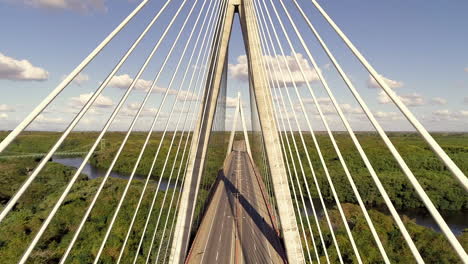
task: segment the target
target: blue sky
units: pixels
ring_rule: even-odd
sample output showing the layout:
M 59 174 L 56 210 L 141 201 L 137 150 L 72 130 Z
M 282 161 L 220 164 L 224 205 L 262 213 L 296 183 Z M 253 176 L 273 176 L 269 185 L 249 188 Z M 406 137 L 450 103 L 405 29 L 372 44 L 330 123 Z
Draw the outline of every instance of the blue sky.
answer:
M 468 131 L 468 34 L 467 1 L 380 1 L 362 0 L 358 1 L 320 1 L 323 7 L 381 74 L 386 77 L 413 112 L 430 131 Z M 0 0 L 0 90 L 0 130 L 11 129 L 23 118 L 124 18 L 138 5 L 139 1 L 73 0 Z M 151 1 L 147 6 L 84 71 L 79 81 L 71 84 L 30 129 L 53 130 L 62 130 L 90 93 L 96 89 L 129 46 L 156 13 L 162 5 L 161 1 Z M 373 86 L 368 74 L 314 9 L 309 1 L 304 0 L 300 3 L 339 60 L 357 88 L 387 130 L 412 130 L 410 126 L 393 106 Z M 174 0 L 128 61 L 117 74 L 121 81 L 105 89 L 102 97 L 77 129 L 98 130 L 122 95 L 129 78 L 133 78 L 149 52 L 160 36 L 182 1 Z M 357 105 L 313 37 L 294 6 L 288 2 L 288 6 L 319 65 L 341 104 L 346 105 L 347 115 L 356 130 L 370 130 L 371 127 L 360 112 Z M 248 100 L 247 84 L 243 75 L 243 63 L 239 63 L 239 57 L 245 54 L 240 28 L 236 18 L 229 50 L 229 61 L 228 96 L 234 98 L 239 89 L 243 95 L 244 101 Z M 146 83 L 142 83 L 140 89 L 132 94 L 113 128 L 119 130 L 127 129 L 135 104 L 142 100 Z M 142 77 L 146 81 L 153 80 L 172 42 L 165 41 Z M 334 129 L 343 129 L 326 100 L 326 96 L 318 82 L 312 80 L 312 85 L 320 98 L 330 123 Z M 154 93 L 148 103 L 148 108 L 138 127 L 144 130 L 161 99 L 161 93 Z M 179 57 L 173 55 L 157 86 L 167 87 Z M 283 20 L 298 52 L 307 59 L 284 14 Z M 174 26 L 180 28 L 194 0 L 188 0 Z M 178 74 L 171 90 L 177 90 L 182 74 Z M 162 118 L 166 117 L 170 110 L 168 106 L 162 106 Z M 178 30 L 171 30 L 167 38 L 173 41 Z M 181 54 L 184 43 L 177 44 L 175 54 Z M 192 26 L 183 31 L 182 39 L 187 39 Z M 303 84 L 300 92 L 306 98 L 310 98 Z M 310 114 L 316 116 L 313 104 L 309 104 Z M 317 129 L 323 129 L 318 119 L 314 117 Z M 194 25 L 195 15 L 189 18 L 189 25 Z M 288 57 L 292 60 L 290 48 L 285 48 Z M 227 111 L 228 119 L 232 117 L 232 107 Z M 195 10 L 199 10 L 203 1 L 199 0 Z M 272 12 L 275 27 L 279 30 L 279 26 Z M 284 35 L 279 35 L 285 46 Z M 281 5 L 275 4 L 281 13 Z M 156 128 L 164 126 L 162 121 Z

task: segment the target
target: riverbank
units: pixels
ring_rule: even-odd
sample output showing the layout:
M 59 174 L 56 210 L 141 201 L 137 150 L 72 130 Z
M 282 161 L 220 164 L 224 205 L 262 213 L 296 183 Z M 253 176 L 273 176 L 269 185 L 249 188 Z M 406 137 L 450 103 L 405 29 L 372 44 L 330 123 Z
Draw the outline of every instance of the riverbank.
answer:
M 406 216 L 401 218 L 412 238 L 422 257 L 426 263 L 435 263 L 454 264 L 462 262 L 449 243 L 445 236 L 431 229 L 418 225 Z M 392 264 L 393 263 L 416 263 L 414 258 L 398 228 L 391 217 L 376 210 L 372 209 L 368 211 L 384 248 Z M 359 251 L 364 263 L 383 263 L 382 258 L 374 239 L 360 210 L 359 206 L 351 204 L 342 204 L 343 209 L 347 217 L 348 223 Z M 339 243 L 341 254 L 345 263 L 358 263 L 340 216 L 338 210 L 330 209 L 329 215 L 332 222 L 335 235 Z M 338 255 L 334 246 L 330 231 L 324 218 L 320 222 L 325 242 L 326 248 L 330 258 L 330 263 L 339 263 Z M 457 236 L 457 238 L 465 249 L 468 250 L 468 230 Z M 316 243 L 321 257 L 321 262 L 327 262 L 315 228 Z M 311 251 L 312 257 L 315 252 Z
M 465 230 L 468 230 L 468 210 L 440 210 L 439 212 L 455 235 L 462 235 Z M 403 218 L 411 219 L 416 224 L 430 229 L 439 233 L 441 233 L 440 228 L 433 218 L 425 208 L 412 209 L 398 210 L 399 215 Z M 319 220 L 322 220 L 324 216 L 324 211 L 321 203 L 319 199 L 314 199 L 313 202 Z M 373 210 L 384 214 L 390 217 L 391 215 L 389 211 L 386 207 L 372 207 L 366 206 L 366 210 Z M 305 198 L 307 217 L 314 217 L 313 211 L 310 202 L 307 198 Z M 325 205 L 328 209 L 335 208 L 335 203 L 330 202 L 326 202 Z M 305 216 L 304 212 L 301 212 L 302 216 Z
M 74 173 L 75 169 L 55 162 L 48 162 L 43 171 L 0 226 L 0 254 L 2 263 L 15 263 L 32 240 Z M 90 179 L 82 173 L 41 239 L 32 254 L 30 260 L 35 263 L 58 263 L 78 226 L 98 187 L 103 178 Z M 94 259 L 93 252 L 98 249 L 108 226 L 109 217 L 113 214 L 128 180 L 110 177 L 99 198 L 70 255 L 69 261 L 76 263 L 91 263 Z M 125 237 L 141 192 L 143 187 L 143 181 L 137 180 L 132 183 L 125 199 L 118 217 L 101 258 L 103 262 L 115 262 L 121 249 L 121 242 Z M 2 209 L 14 193 L 28 176 L 30 169 L 35 167 L 38 163 L 32 159 L 23 159 L 6 160 L 0 160 L 0 209 Z M 155 182 L 150 182 L 142 203 L 140 212 L 137 216 L 133 230 L 141 230 L 145 222 L 156 187 Z M 136 231 L 130 236 L 122 262 L 127 263 L 133 260 L 134 254 L 142 232 Z M 161 192 L 157 197 L 153 217 L 157 214 L 162 206 L 162 197 Z M 156 237 L 156 246 L 160 243 L 166 246 L 168 238 L 162 239 L 159 231 Z M 166 218 L 168 202 L 165 204 L 161 220 Z M 154 225 L 150 225 L 147 235 L 154 231 Z M 168 195 L 172 194 L 172 190 L 168 190 Z M 163 229 L 161 223 L 159 230 Z M 171 214 L 170 222 L 174 214 Z
M 104 177 L 107 173 L 107 169 L 98 168 L 88 162 L 87 162 L 82 171 L 82 174 L 86 175 L 88 179 L 96 179 L 100 177 Z M 83 163 L 84 159 L 80 157 L 59 157 L 55 156 L 52 161 L 63 165 L 74 168 L 78 168 Z M 160 190 L 164 191 L 168 189 L 174 189 L 177 175 L 173 175 L 170 179 L 164 179 L 164 178 L 153 180 L 155 179 L 150 179 L 151 184 L 156 184 L 160 181 L 159 191 Z M 124 174 L 112 171 L 109 173 L 109 177 L 127 180 L 130 178 L 131 174 Z M 134 180 L 141 181 L 146 181 L 148 176 L 144 175 L 135 174 L 133 177 Z M 180 176 L 179 179 L 180 182 Z

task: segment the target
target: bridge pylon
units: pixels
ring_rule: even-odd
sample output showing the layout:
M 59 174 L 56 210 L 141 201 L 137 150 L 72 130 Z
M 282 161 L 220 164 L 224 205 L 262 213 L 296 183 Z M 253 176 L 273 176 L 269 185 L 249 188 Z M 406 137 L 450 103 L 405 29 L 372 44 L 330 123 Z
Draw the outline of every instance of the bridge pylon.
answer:
M 239 19 L 248 60 L 249 74 L 255 101 L 257 106 L 261 129 L 266 151 L 267 159 L 271 174 L 274 193 L 277 204 L 281 231 L 283 239 L 287 257 L 288 263 L 304 263 L 304 257 L 297 225 L 284 162 L 282 153 L 280 149 L 280 140 L 277 127 L 274 118 L 271 102 L 271 96 L 261 64 L 261 59 L 258 55 L 261 48 L 256 21 L 251 12 L 247 12 L 247 5 L 251 4 L 250 0 L 228 0 L 225 13 L 221 15 L 218 23 L 219 27 L 213 43 L 214 47 L 209 66 L 205 92 L 202 105 L 206 109 L 201 111 L 192 138 L 192 146 L 181 197 L 169 263 L 184 263 L 189 244 L 191 228 L 195 210 L 196 202 L 206 157 L 207 149 L 215 114 L 217 100 L 222 82 L 222 72 L 226 70 L 230 38 L 235 14 L 239 15 Z

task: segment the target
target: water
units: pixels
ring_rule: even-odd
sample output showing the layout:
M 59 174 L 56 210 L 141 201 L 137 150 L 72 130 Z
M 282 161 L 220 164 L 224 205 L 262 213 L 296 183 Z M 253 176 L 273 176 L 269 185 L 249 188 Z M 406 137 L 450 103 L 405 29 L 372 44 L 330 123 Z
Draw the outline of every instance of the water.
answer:
M 107 171 L 107 169 L 98 168 L 92 165 L 88 161 L 82 171 L 82 174 L 86 174 L 89 179 L 95 179 L 99 177 L 104 177 Z M 65 157 L 53 157 L 53 161 L 61 164 L 67 166 L 78 168 L 81 164 L 83 162 L 83 158 L 79 157 L 71 157 L 73 158 Z M 168 180 L 162 178 L 159 190 L 166 191 L 168 188 L 171 189 L 175 188 L 174 179 L 169 186 L 168 184 Z M 124 174 L 112 171 L 109 176 L 115 178 L 125 179 L 129 179 L 129 175 Z M 147 179 L 147 175 L 139 175 L 135 174 L 134 179 L 143 181 Z M 149 181 L 155 182 L 153 179 Z
M 447 224 L 455 235 L 460 235 L 464 229 L 468 228 L 468 211 L 457 211 L 439 210 L 439 212 L 445 220 Z M 431 228 L 437 232 L 441 232 L 440 228 L 433 218 L 427 211 L 426 209 L 408 209 L 406 210 L 399 210 L 400 215 L 405 215 L 412 219 L 419 225 Z
M 460 235 L 464 229 L 468 228 L 468 211 L 449 211 L 440 211 L 439 212 L 445 220 L 447 224 L 455 235 Z M 405 215 L 411 219 L 412 219 L 419 225 L 430 228 L 438 232 L 442 232 L 439 227 L 431 215 L 427 211 L 426 209 L 408 209 L 404 210 L 397 210 L 400 215 Z M 322 219 L 324 216 L 322 206 L 319 199 L 313 199 L 314 206 L 319 218 Z M 307 214 L 312 217 L 313 212 L 309 202 L 306 199 L 306 204 Z M 390 216 L 390 213 L 384 208 L 374 208 Z M 334 203 L 329 203 L 325 202 L 328 209 L 332 208 L 334 205 Z
M 455 235 L 461 234 L 465 228 L 468 228 L 468 211 L 440 211 L 442 216 Z M 441 232 L 439 227 L 430 214 L 424 209 L 408 209 L 406 210 L 398 210 L 400 215 L 405 215 L 414 220 L 418 224 L 425 227 L 431 228 L 437 232 Z M 104 176 L 107 170 L 98 168 L 88 163 L 87 163 L 83 169 L 82 173 L 87 175 L 89 179 L 93 179 Z M 62 157 L 54 157 L 52 161 L 71 167 L 78 168 L 81 164 L 84 158 L 78 157 L 68 158 Z M 313 199 L 314 206 L 320 219 L 324 216 L 322 207 L 320 201 L 317 199 Z M 128 179 L 129 175 L 115 172 L 111 172 L 110 177 L 124 179 Z M 164 191 L 164 190 L 168 189 L 168 180 L 162 179 L 161 184 L 159 189 Z M 310 204 L 306 199 L 307 215 L 312 216 L 313 214 Z M 135 175 L 133 179 L 144 180 L 146 179 L 146 175 Z M 332 203 L 326 203 L 327 208 L 331 208 L 335 205 Z M 378 209 L 388 215 L 391 215 L 384 209 Z M 171 182 L 169 188 L 173 189 L 175 185 Z

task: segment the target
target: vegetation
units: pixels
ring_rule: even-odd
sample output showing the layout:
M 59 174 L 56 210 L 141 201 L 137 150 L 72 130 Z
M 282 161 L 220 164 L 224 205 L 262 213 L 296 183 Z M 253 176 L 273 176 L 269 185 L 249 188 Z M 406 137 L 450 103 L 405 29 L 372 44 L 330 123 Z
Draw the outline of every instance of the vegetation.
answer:
M 391 133 L 390 138 L 436 207 L 443 210 L 468 210 L 468 197 L 466 193 L 448 170 L 430 149 L 428 145 L 417 135 L 413 133 Z M 379 178 L 397 209 L 420 208 L 424 206 L 407 178 L 402 171 L 393 157 L 377 134 L 370 133 L 359 133 L 358 137 Z M 384 207 L 384 203 L 366 167 L 349 136 L 343 133 L 336 133 L 335 137 L 351 174 L 365 203 L 371 207 Z M 332 180 L 342 202 L 358 204 L 353 193 L 338 157 L 327 135 L 320 133 L 317 137 Z M 434 134 L 435 138 L 442 147 L 465 174 L 468 174 L 468 133 L 458 134 Z M 325 199 L 330 202 L 334 201 L 330 188 L 310 135 L 306 135 L 305 140 L 322 193 Z M 308 183 L 311 188 L 312 198 L 318 198 L 311 171 L 298 134 L 295 135 Z M 297 168 L 299 168 L 298 160 L 295 160 Z
M 403 216 L 403 221 L 414 241 L 422 257 L 426 263 L 462 263 L 443 235 L 432 230 L 418 225 L 408 218 Z M 394 223 L 391 217 L 376 210 L 369 210 L 369 214 L 377 231 L 391 263 L 416 263 L 412 255 L 399 230 Z M 361 212 L 359 206 L 351 204 L 342 204 L 343 209 L 347 217 L 349 225 L 361 257 L 364 263 L 384 263 L 373 237 Z M 347 235 L 346 231 L 339 215 L 338 210 L 334 209 L 329 211 L 330 218 L 334 225 L 334 232 L 338 241 L 343 259 L 345 263 L 358 263 Z M 331 263 L 339 263 L 338 255 L 334 246 L 331 234 L 324 218 L 320 223 L 324 236 L 324 240 Z M 322 263 L 327 261 L 319 238 L 315 235 L 315 240 L 320 258 Z M 468 248 L 468 229 L 458 238 L 467 251 Z M 315 254 L 312 248 L 310 252 L 312 258 L 315 260 Z M 315 234 L 318 234 L 318 230 L 314 230 Z
M 54 162 L 48 162 L 46 166 L 0 226 L 0 247 L 1 263 L 15 263 L 32 240 L 76 170 Z M 31 255 L 30 263 L 58 263 L 74 234 L 102 179 L 89 180 L 85 175 L 81 175 L 57 213 Z M 121 179 L 109 178 L 69 257 L 70 263 L 89 263 L 94 260 L 115 209 L 127 182 Z M 121 209 L 101 257 L 102 263 L 115 262 L 121 250 L 121 246 L 126 234 L 141 192 L 143 188 L 143 181 L 134 180 L 122 205 Z M 39 158 L 14 158 L 12 159 L 0 159 L 0 209 L 2 209 L 36 166 Z M 151 180 L 122 259 L 123 263 L 128 263 L 132 261 L 137 248 L 156 188 L 156 183 Z M 19 138 L 8 150 L 5 155 L 13 155 L 21 153 L 36 153 L 45 152 L 56 139 L 57 133 L 27 133 Z M 91 143 L 92 138 L 89 134 L 73 133 L 61 149 L 61 152 L 70 151 L 77 152 L 76 147 Z M 169 240 L 169 230 L 165 235 L 165 239 L 162 239 L 163 225 L 168 213 L 168 202 L 166 202 L 160 222 L 152 252 L 153 257 L 161 242 L 163 253 Z M 154 231 L 156 221 L 151 221 L 146 234 L 146 238 L 142 248 L 138 253 L 141 261 L 147 256 L 150 246 L 150 239 Z M 159 191 L 152 214 L 153 220 L 158 216 L 162 203 L 163 191 Z M 109 148 L 121 137 L 121 133 L 112 133 L 105 139 L 114 141 L 107 143 Z M 173 213 L 171 213 L 167 230 L 172 222 Z M 171 197 L 173 191 L 169 190 L 167 200 Z M 169 141 L 164 143 L 169 146 Z
M 75 169 L 50 161 L 25 194 L 0 226 L 0 253 L 3 263 L 13 263 L 17 261 L 40 227 L 74 173 Z M 444 210 L 468 210 L 468 196 L 419 136 L 409 133 L 392 133 L 391 139 L 437 207 Z M 58 263 L 82 218 L 102 179 L 91 180 L 82 174 L 31 255 L 30 263 Z M 368 207 L 372 219 L 392 261 L 402 263 L 414 263 L 409 251 L 392 219 L 381 210 L 384 206 L 382 199 L 360 157 L 348 136 L 336 132 L 340 148 L 361 195 Z M 41 159 L 32 157 L 7 159 L 1 157 L 29 153 L 46 153 L 61 134 L 53 132 L 24 132 L 0 157 L 0 209 L 2 209 Z M 366 263 L 382 263 L 381 257 L 364 220 L 340 163 L 327 136 L 319 133 L 318 139 L 333 181 L 343 205 L 358 246 Z M 69 258 L 71 263 L 89 263 L 94 259 L 127 181 L 110 177 Z M 411 185 L 377 135 L 373 133 L 359 133 L 358 137 L 397 209 L 419 208 L 423 206 Z M 458 259 L 448 243 L 441 234 L 416 224 L 408 218 L 403 219 L 427 263 L 457 263 Z M 225 156 L 228 134 L 216 131 L 210 140 L 203 181 L 199 191 L 194 226 L 195 231 L 203 214 L 205 203 Z M 118 256 L 143 185 L 143 181 L 133 181 L 101 258 L 105 263 L 115 261 Z M 135 173 L 144 177 L 149 174 L 154 179 L 170 177 L 170 169 L 162 172 L 163 163 L 171 145 L 172 132 L 167 134 L 161 146 L 153 171 L 149 171 L 163 133 L 158 132 L 153 135 Z M 468 175 L 468 134 L 435 134 L 436 139 L 464 173 Z M 128 263 L 133 259 L 157 184 L 151 180 L 124 254 L 123 263 Z M 110 131 L 89 161 L 96 167 L 108 169 L 124 137 L 124 133 Z M 131 173 L 147 134 L 139 132 L 132 134 L 113 170 L 127 175 Z M 88 151 L 98 134 L 94 132 L 77 132 L 71 134 L 58 151 L 78 153 Z M 323 195 L 328 202 L 334 201 L 310 135 L 306 135 L 306 142 Z M 349 262 L 354 262 L 353 253 L 336 209 L 331 209 L 330 213 L 341 248 Z M 311 188 L 313 198 L 318 197 L 302 144 L 298 144 L 308 183 Z M 251 143 L 258 167 L 263 172 L 267 170 L 261 158 L 261 143 L 253 137 Z M 168 164 L 173 164 L 180 136 L 176 136 L 169 154 Z M 326 233 L 325 243 L 333 260 L 337 260 L 330 234 Z M 163 239 L 161 223 L 157 233 L 155 248 L 160 243 L 169 244 L 168 232 Z M 159 213 L 163 191 L 159 191 L 152 217 Z M 146 239 L 143 248 L 138 254 L 146 257 L 150 239 Z M 465 247 L 468 243 L 468 231 L 458 237 Z M 187 157 L 180 163 L 180 152 L 174 171 L 185 166 Z M 150 225 L 147 236 L 154 231 L 154 226 Z M 0 132 L 0 140 L 6 136 L 7 132 Z M 165 206 L 162 220 L 169 212 Z M 322 218 L 323 230 L 328 230 Z M 295 139 L 300 143 L 298 134 Z

